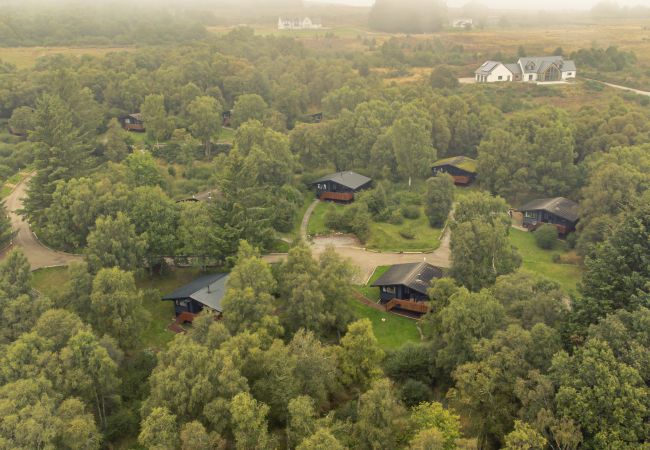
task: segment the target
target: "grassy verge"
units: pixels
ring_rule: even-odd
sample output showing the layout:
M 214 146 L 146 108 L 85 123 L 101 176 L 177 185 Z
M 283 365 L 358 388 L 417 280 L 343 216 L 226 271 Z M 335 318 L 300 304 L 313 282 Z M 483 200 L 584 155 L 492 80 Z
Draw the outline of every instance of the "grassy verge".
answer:
M 391 266 L 378 266 L 373 273 L 370 278 L 366 286 L 360 286 L 358 289 L 363 295 L 372 300 L 379 300 L 379 287 L 371 287 L 371 284 L 375 281 L 387 271 Z
M 381 347 L 386 350 L 395 349 L 400 347 L 407 342 L 420 342 L 420 336 L 414 320 L 377 310 L 370 307 L 350 297 L 348 301 L 350 309 L 357 318 L 368 318 L 371 322 L 373 327 L 373 331 Z
M 26 171 L 22 171 L 17 173 L 16 173 L 10 177 L 4 182 L 0 188 L 0 199 L 3 199 L 9 195 L 14 187 L 30 173 Z
M 291 231 L 286 233 L 281 233 L 280 236 L 286 239 L 293 240 L 300 236 L 300 230 L 303 218 L 306 211 L 311 204 L 315 199 L 314 193 L 311 191 L 307 191 L 303 193 L 303 202 L 294 219 L 294 223 Z
M 553 262 L 553 255 L 567 253 L 566 243 L 558 240 L 554 249 L 548 250 L 541 249 L 536 245 L 533 233 L 523 231 L 515 229 L 510 229 L 510 238 L 513 245 L 517 248 L 523 259 L 523 268 L 540 274 L 559 283 L 566 292 L 573 293 L 577 291 L 576 287 L 582 276 L 582 270 L 579 266 L 571 264 L 563 264 Z

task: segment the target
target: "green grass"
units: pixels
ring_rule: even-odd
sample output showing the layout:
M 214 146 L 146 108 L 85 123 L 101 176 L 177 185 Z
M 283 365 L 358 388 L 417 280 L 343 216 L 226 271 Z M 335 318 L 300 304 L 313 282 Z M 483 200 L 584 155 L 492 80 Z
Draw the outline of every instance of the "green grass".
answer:
M 577 291 L 576 287 L 582 276 L 582 271 L 580 266 L 571 264 L 562 264 L 553 262 L 553 255 L 567 253 L 566 243 L 558 240 L 555 248 L 550 250 L 545 250 L 541 249 L 536 245 L 533 233 L 523 231 L 515 229 L 510 229 L 510 238 L 512 243 L 519 251 L 523 260 L 522 268 L 540 274 L 559 283 L 566 292 L 573 293 Z
M 291 231 L 286 233 L 281 233 L 280 236 L 289 240 L 293 240 L 299 237 L 300 233 L 300 229 L 304 215 L 306 211 L 309 206 L 315 199 L 313 191 L 307 191 L 303 193 L 303 202 L 294 219 L 294 223 Z
M 381 222 L 372 222 L 370 228 L 370 236 L 366 243 L 366 247 L 374 250 L 398 252 L 403 251 L 431 251 L 438 248 L 442 229 L 431 228 L 422 208 L 420 218 L 413 220 L 405 219 L 402 225 L 397 225 Z M 308 233 L 313 236 L 327 234 L 333 232 L 325 225 L 325 218 L 328 212 L 335 209 L 345 208 L 347 206 L 330 202 L 321 202 L 316 207 L 310 219 L 308 227 Z M 414 239 L 407 239 L 401 235 L 400 230 L 411 229 L 415 235 Z
M 234 139 L 235 135 L 235 129 L 227 127 L 223 127 L 220 132 L 218 142 L 225 143 L 232 143 Z
M 371 321 L 374 333 L 380 346 L 386 350 L 396 349 L 408 342 L 420 342 L 420 335 L 417 326 L 417 322 L 414 320 L 388 313 L 377 310 L 351 298 L 348 302 L 350 309 L 357 318 L 367 318 Z
M 366 248 L 384 251 L 432 251 L 438 248 L 440 244 L 441 229 L 431 227 L 426 216 L 421 210 L 421 216 L 417 219 L 413 220 L 405 219 L 403 224 L 399 225 L 384 223 L 372 222 L 370 236 L 366 244 Z M 407 239 L 400 234 L 400 230 L 411 230 L 415 236 L 413 239 Z
M 32 272 L 32 287 L 44 295 L 49 297 L 53 297 L 62 292 L 62 289 L 69 279 L 67 267 L 53 267 L 49 268 L 39 269 Z
M 380 292 L 378 287 L 371 287 L 371 284 L 375 281 L 387 271 L 391 266 L 378 266 L 373 273 L 370 278 L 366 286 L 359 287 L 359 290 L 363 295 L 372 300 L 378 300 Z
M 346 207 L 343 205 L 331 202 L 319 202 L 312 214 L 308 226 L 308 234 L 313 236 L 331 233 L 331 231 L 325 224 L 325 217 L 329 211 Z

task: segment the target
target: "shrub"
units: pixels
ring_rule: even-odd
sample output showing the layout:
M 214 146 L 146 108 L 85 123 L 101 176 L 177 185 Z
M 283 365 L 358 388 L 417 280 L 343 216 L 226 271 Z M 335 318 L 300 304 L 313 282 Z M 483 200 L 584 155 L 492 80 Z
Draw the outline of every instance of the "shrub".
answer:
M 168 166 L 168 168 L 167 170 L 169 175 L 173 177 L 177 176 L 176 175 L 176 170 L 174 166 Z
M 403 238 L 410 240 L 415 239 L 415 232 L 412 227 L 407 227 L 405 228 L 400 230 L 399 233 Z
M 569 249 L 573 249 L 576 247 L 577 241 L 577 236 L 575 232 L 570 232 L 566 237 L 566 242 Z
M 389 223 L 390 223 L 394 225 L 399 225 L 403 224 L 404 220 L 404 218 L 401 211 L 400 210 L 396 210 L 391 213 L 391 214 L 389 218 Z
M 406 205 L 401 208 L 401 212 L 404 217 L 405 218 L 413 220 L 418 219 L 420 216 L 420 208 L 414 205 Z
M 548 224 L 544 224 L 534 231 L 534 235 L 537 246 L 543 249 L 552 249 L 556 242 L 558 237 L 558 233 L 557 229 L 554 225 Z
M 324 217 L 324 222 L 327 228 L 335 230 L 340 230 L 342 214 L 340 214 L 336 209 L 332 209 L 326 213 Z

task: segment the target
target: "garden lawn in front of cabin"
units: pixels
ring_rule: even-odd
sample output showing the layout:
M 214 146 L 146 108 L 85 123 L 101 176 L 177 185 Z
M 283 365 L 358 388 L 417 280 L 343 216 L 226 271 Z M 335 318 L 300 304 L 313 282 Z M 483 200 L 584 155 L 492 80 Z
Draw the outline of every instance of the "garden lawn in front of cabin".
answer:
M 522 258 L 522 268 L 539 274 L 559 283 L 565 292 L 569 293 L 573 293 L 577 292 L 577 285 L 582 277 L 582 270 L 580 266 L 572 264 L 559 263 L 553 262 L 553 255 L 569 253 L 565 241 L 558 240 L 554 248 L 549 250 L 542 249 L 537 246 L 533 233 L 511 228 L 510 231 L 510 241 L 518 250 Z
M 408 342 L 421 342 L 419 330 L 417 328 L 417 321 L 408 318 L 377 310 L 353 298 L 349 298 L 348 303 L 349 307 L 356 319 L 368 318 L 371 321 L 374 334 L 380 347 L 385 350 L 391 350 L 396 349 Z
M 311 236 L 315 236 L 328 234 L 333 232 L 325 225 L 325 217 L 329 211 L 336 209 L 344 208 L 346 206 L 341 204 L 330 202 L 321 201 L 316 206 L 310 218 L 308 226 L 308 234 Z

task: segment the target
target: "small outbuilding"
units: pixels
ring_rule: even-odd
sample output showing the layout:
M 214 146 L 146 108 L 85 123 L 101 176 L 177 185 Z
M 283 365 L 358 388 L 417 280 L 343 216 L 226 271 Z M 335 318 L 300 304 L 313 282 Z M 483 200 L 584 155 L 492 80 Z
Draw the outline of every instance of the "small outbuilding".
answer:
M 522 206 L 519 210 L 523 215 L 523 226 L 529 229 L 533 230 L 545 223 L 552 224 L 556 226 L 560 235 L 566 235 L 575 230 L 576 225 L 579 220 L 579 207 L 577 203 L 563 197 L 556 197 L 554 198 L 548 198 L 536 199 L 529 202 Z
M 138 113 L 134 113 L 126 115 L 120 117 L 119 120 L 123 128 L 127 131 L 144 132 L 145 130 L 144 122 L 142 116 L 142 114 Z
M 475 181 L 477 173 L 477 164 L 474 159 L 464 156 L 455 156 L 437 161 L 432 167 L 432 171 L 434 176 L 440 173 L 446 173 L 452 176 L 456 185 L 463 186 L 467 186 Z
M 175 306 L 175 312 L 176 316 L 185 315 L 189 317 L 188 322 L 195 315 L 207 309 L 220 316 L 222 312 L 221 302 L 226 292 L 226 286 L 229 276 L 227 273 L 217 273 L 201 276 L 188 284 L 163 297 L 162 301 L 173 301 Z
M 432 280 L 444 277 L 441 269 L 425 262 L 418 263 L 409 263 L 393 265 L 371 285 L 380 288 L 380 301 L 386 304 L 387 310 L 398 308 L 413 312 L 422 313 L 426 313 L 429 308 L 427 303 L 429 299 L 427 291 L 431 285 Z
M 315 188 L 317 197 L 321 200 L 328 200 L 342 202 L 353 202 L 355 193 L 370 187 L 372 183 L 372 179 L 363 175 L 350 171 L 344 171 L 331 174 L 323 177 L 310 184 Z

